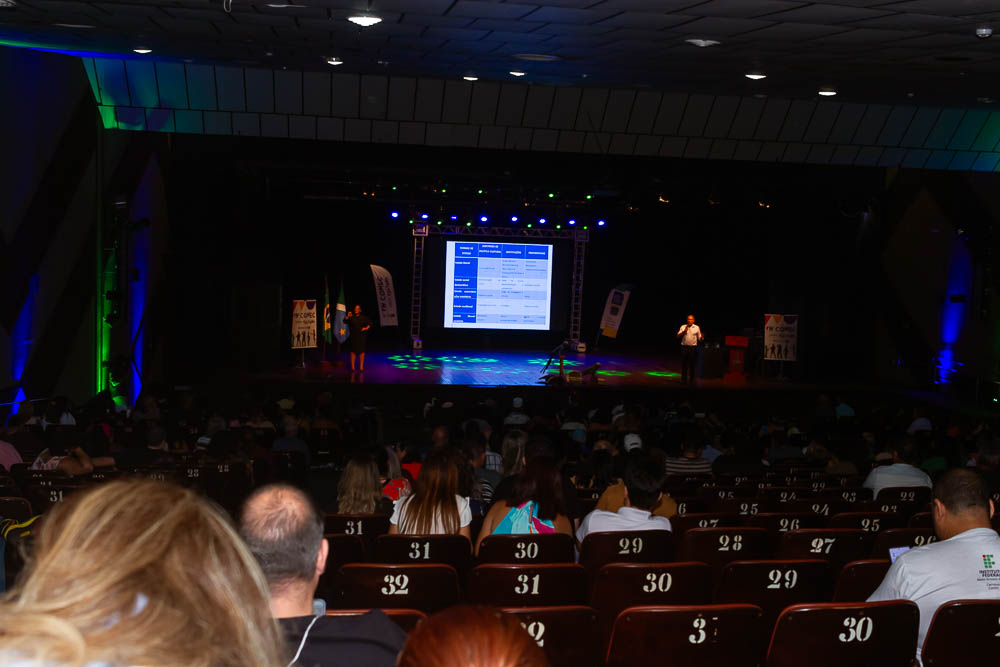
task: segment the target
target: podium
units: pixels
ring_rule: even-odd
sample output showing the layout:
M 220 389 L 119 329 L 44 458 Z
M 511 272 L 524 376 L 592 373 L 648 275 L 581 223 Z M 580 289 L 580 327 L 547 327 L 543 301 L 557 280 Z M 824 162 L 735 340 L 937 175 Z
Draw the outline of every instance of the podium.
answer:
M 725 336 L 725 345 L 729 351 L 728 371 L 723 376 L 723 383 L 727 385 L 736 386 L 744 386 L 746 382 L 745 365 L 746 351 L 749 345 L 749 339 L 744 336 Z

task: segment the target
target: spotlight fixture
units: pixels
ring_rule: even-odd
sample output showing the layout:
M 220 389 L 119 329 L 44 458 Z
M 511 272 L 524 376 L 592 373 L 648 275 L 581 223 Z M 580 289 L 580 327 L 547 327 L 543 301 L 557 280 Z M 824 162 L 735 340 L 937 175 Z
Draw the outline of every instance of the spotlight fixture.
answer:
M 571 226 L 576 224 L 576 220 L 574 219 L 572 219 L 568 221 L 568 225 L 570 225 Z
M 0 8 L 14 8 L 17 4 L 15 0 L 0 0 Z
M 981 26 L 976 29 L 975 33 L 978 39 L 989 39 L 993 34 L 993 29 L 988 26 Z
M 71 29 L 93 29 L 97 26 L 87 24 L 57 23 L 53 26 Z M 0 7 L 4 6 L 0 1 Z
M 450 216 L 451 221 L 452 220 L 455 221 L 459 218 L 458 217 L 457 215 L 454 215 Z
M 152 49 L 151 49 L 144 47 L 138 47 L 133 49 L 134 52 L 138 54 L 144 54 L 142 55 L 148 54 L 152 52 Z
M 520 71 L 514 70 L 516 71 L 511 71 L 508 73 L 512 76 L 519 77 L 525 76 L 526 72 Z
M 518 220 L 518 217 L 516 216 L 512 216 L 511 218 L 511 222 L 515 222 L 515 224 Z
M 745 77 L 752 80 L 760 80 L 764 79 L 768 76 L 764 73 L 757 71 L 745 73 Z
M 538 224 L 544 224 L 546 223 L 546 219 L 544 218 L 540 218 L 538 222 L 540 223 Z
M 478 77 L 476 76 L 471 75 L 467 75 L 462 77 L 465 81 L 469 82 L 473 82 L 478 81 Z
M 390 213 L 391 217 L 395 219 L 399 217 L 399 213 L 394 211 Z
M 606 222 L 603 220 L 598 220 L 597 224 L 601 227 L 605 226 Z
M 428 219 L 429 217 L 429 215 L 425 213 L 420 215 L 421 219 Z
M 486 222 L 488 221 L 488 217 L 486 216 L 481 216 L 480 219 L 480 221 L 485 223 Z
M 369 27 L 381 22 L 383 20 L 378 17 L 370 15 L 356 15 L 354 16 L 350 16 L 347 20 L 362 27 Z
M 837 95 L 837 91 L 832 88 L 823 88 L 818 91 L 819 96 L 830 97 Z
M 332 57 L 327 59 L 327 64 L 334 66 L 338 66 L 344 64 L 344 61 L 337 57 Z
M 706 39 L 693 38 L 684 40 L 687 43 L 700 48 L 705 48 L 721 44 L 722 43 L 716 40 Z

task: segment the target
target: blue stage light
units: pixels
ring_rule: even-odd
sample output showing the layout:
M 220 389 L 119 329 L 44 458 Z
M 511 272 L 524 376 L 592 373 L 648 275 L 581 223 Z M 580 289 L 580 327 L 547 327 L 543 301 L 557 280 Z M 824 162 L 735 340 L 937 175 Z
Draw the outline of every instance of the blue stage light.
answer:
M 598 220 L 597 224 L 599 225 L 597 226 L 605 226 L 605 221 L 603 220 Z
M 488 221 L 488 217 L 486 216 L 481 216 L 480 219 L 481 222 L 486 222 Z
M 458 216 L 457 215 L 453 215 L 449 217 L 451 218 L 449 219 L 454 220 L 458 220 Z
M 571 226 L 576 224 L 576 221 L 573 219 L 572 219 L 568 221 L 568 224 L 571 225 Z
M 544 224 L 546 223 L 546 219 L 544 218 L 540 218 L 539 220 L 539 224 Z
M 399 217 L 399 213 L 394 211 L 392 212 L 391 213 L 391 217 L 394 218 L 394 219 Z
M 421 219 L 428 219 L 429 217 L 429 215 L 427 214 L 421 214 Z
M 512 216 L 511 218 L 511 222 L 516 222 L 518 221 L 518 217 L 516 216 Z

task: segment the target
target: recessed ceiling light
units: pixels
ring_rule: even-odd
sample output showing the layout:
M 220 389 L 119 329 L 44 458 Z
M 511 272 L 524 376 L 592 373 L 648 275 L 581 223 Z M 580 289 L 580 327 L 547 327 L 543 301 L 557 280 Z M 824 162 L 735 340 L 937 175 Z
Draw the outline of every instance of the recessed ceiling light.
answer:
M 837 91 L 832 88 L 823 88 L 818 91 L 819 96 L 831 97 L 837 95 Z
M 463 80 L 467 81 L 472 82 L 478 81 L 478 77 L 469 75 L 467 76 L 463 76 Z
M 140 54 L 148 54 L 152 52 L 152 49 L 151 49 L 144 47 L 140 47 L 132 49 L 134 52 Z
M 522 71 L 518 71 L 514 70 L 516 71 L 510 71 L 509 74 L 516 77 L 520 77 L 525 76 L 526 73 Z
M 378 17 L 369 15 L 357 15 L 348 17 L 349 21 L 363 27 L 369 27 L 382 21 L 382 19 Z
M 561 60 L 560 56 L 548 54 L 528 53 L 519 53 L 512 56 L 513 58 L 526 61 L 535 62 L 553 62 Z
M 15 0 L 0 0 L 0 8 L 14 8 L 17 4 Z
M 55 23 L 54 26 L 59 27 L 74 29 L 93 29 L 97 26 L 86 24 L 58 23 Z
M 715 40 L 707 39 L 703 39 L 694 38 L 690 39 L 686 39 L 685 42 L 701 48 L 709 47 L 721 44 L 721 42 Z
M 327 64 L 334 66 L 338 66 L 344 64 L 344 61 L 339 58 L 335 57 L 327 58 Z
M 764 79 L 768 76 L 761 72 L 756 71 L 754 72 L 745 73 L 745 77 L 752 80 L 760 80 Z

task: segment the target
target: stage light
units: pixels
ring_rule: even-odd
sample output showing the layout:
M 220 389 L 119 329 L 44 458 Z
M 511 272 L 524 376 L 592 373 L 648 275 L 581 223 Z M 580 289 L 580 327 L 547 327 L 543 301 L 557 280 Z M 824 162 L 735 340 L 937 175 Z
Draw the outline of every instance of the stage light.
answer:
M 414 224 L 414 220 L 412 219 L 410 219 L 409 222 L 410 225 L 413 225 Z
M 606 224 L 604 220 L 598 220 L 597 224 L 602 227 Z
M 817 92 L 821 96 L 829 97 L 837 95 L 837 93 L 834 89 L 830 88 L 824 88 Z
M 513 70 L 515 71 L 510 71 L 509 74 L 516 77 L 520 77 L 525 76 L 525 72 L 517 70 Z
M 471 227 L 472 226 L 472 222 L 470 221 L 469 220 L 466 224 L 467 227 Z
M 442 188 L 440 192 L 443 193 L 441 194 L 447 193 L 447 189 Z
M 393 219 L 400 217 L 399 216 L 399 213 L 394 211 L 390 214 Z
M 568 224 L 571 225 L 571 226 L 576 224 L 576 221 L 573 219 L 572 219 L 568 221 Z
M 532 228 L 532 224 L 530 223 L 529 223 L 525 226 L 528 228 Z
M 766 74 L 758 71 L 752 71 L 754 72 L 749 72 L 744 75 L 747 78 L 753 80 L 761 80 L 766 78 Z
M 550 198 L 554 198 L 555 196 L 555 194 L 553 193 L 548 193 L 548 197 Z
M 138 54 L 143 54 L 143 55 L 151 53 L 152 51 L 151 49 L 143 47 L 138 47 L 133 49 L 134 52 Z
M 392 186 L 392 190 L 395 191 L 397 190 L 397 187 L 396 186 Z
M 561 224 L 557 224 L 556 227 L 557 231 L 559 229 L 561 229 Z
M 478 189 L 477 192 L 477 194 L 483 194 L 484 191 L 482 189 Z
M 463 76 L 463 80 L 469 82 L 473 82 L 478 81 L 478 77 L 477 76 L 467 75 L 468 76 Z
M 512 216 L 511 218 L 511 222 L 515 222 L 515 224 L 518 220 L 518 217 L 516 216 Z
M 331 57 L 326 61 L 328 65 L 334 66 L 338 66 L 344 64 L 344 61 L 339 58 L 335 57 Z
M 421 219 L 428 219 L 429 217 L 429 215 L 427 214 L 422 214 L 420 215 Z
M 480 219 L 480 221 L 485 223 L 486 222 L 488 221 L 488 217 L 486 216 L 481 216 Z
M 584 225 L 583 228 L 584 231 L 588 230 L 588 226 L 586 225 Z
M 443 221 L 442 220 L 438 220 L 437 223 L 437 225 L 442 225 L 443 223 Z
M 585 196 L 587 200 L 591 200 L 593 197 L 593 195 L 589 194 Z
M 544 224 L 546 223 L 546 219 L 544 218 L 540 218 L 538 222 L 540 223 L 538 224 Z
M 369 15 L 357 15 L 348 17 L 348 20 L 353 23 L 363 27 L 369 27 L 382 21 L 382 19 L 378 17 Z
M 451 218 L 450 219 L 454 221 L 458 219 L 458 216 L 454 215 L 453 215 L 449 217 Z

